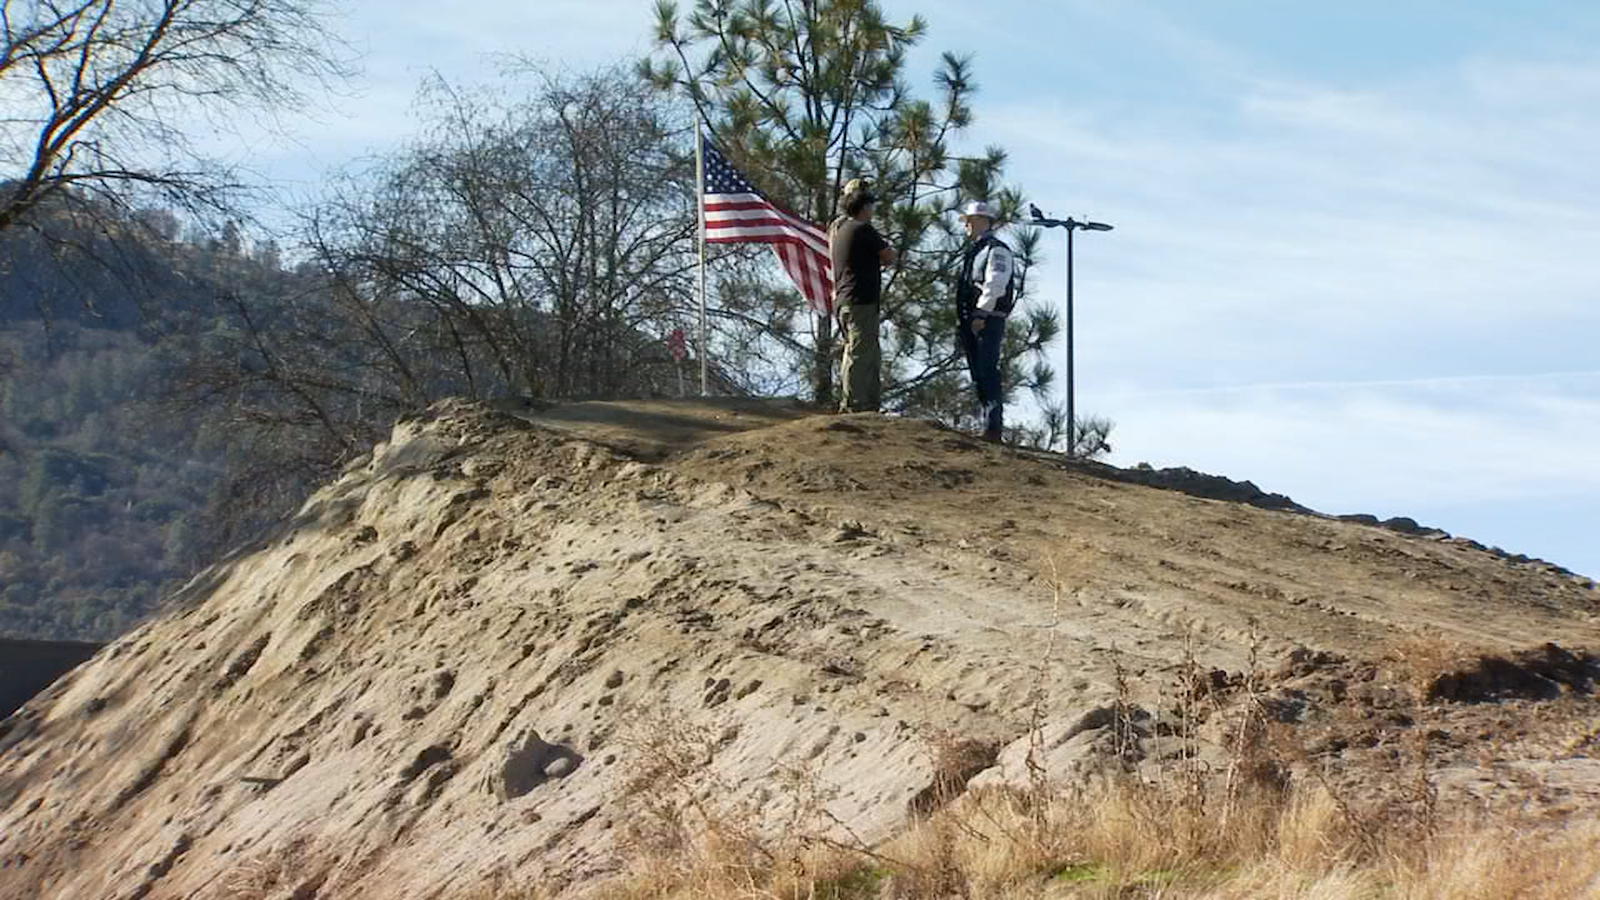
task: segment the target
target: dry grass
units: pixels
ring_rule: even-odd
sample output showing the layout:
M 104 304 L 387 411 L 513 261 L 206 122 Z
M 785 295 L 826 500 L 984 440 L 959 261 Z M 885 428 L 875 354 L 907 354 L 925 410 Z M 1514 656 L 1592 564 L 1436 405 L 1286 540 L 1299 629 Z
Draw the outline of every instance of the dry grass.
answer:
M 930 747 L 948 784 L 939 781 L 940 802 L 903 834 L 876 847 L 839 839 L 820 788 L 797 773 L 787 787 L 804 798 L 779 832 L 761 828 L 748 810 L 709 806 L 704 792 L 688 805 L 694 821 L 673 820 L 674 839 L 635 857 L 628 875 L 602 891 L 607 899 L 698 898 L 725 900 L 907 900 L 1059 898 L 1063 900 L 1256 900 L 1479 900 L 1600 898 L 1600 818 L 1559 824 L 1511 816 L 1446 821 L 1435 808 L 1425 745 L 1417 749 L 1398 802 L 1377 808 L 1354 803 L 1321 778 L 1288 729 L 1269 720 L 1254 665 L 1226 710 L 1192 659 L 1169 694 L 1176 704 L 1168 732 L 1183 746 L 1197 744 L 1197 721 L 1223 714 L 1228 738 L 1229 763 L 1215 772 L 1186 750 L 1171 755 L 1154 774 L 1137 774 L 1111 760 L 1105 776 L 1087 785 L 1054 783 L 1031 753 L 1025 786 L 957 792 L 977 760 L 973 749 L 934 739 Z M 1476 654 L 1435 645 L 1412 650 L 1418 689 Z M 657 766 L 645 775 L 657 786 L 688 775 L 688 758 L 657 747 Z M 1291 784 L 1286 775 L 1291 768 L 1310 774 Z
M 730 730 L 690 729 L 664 719 L 639 726 L 630 739 L 632 767 L 625 791 L 633 811 L 621 843 L 628 860 L 625 872 L 598 892 L 608 900 L 730 897 L 791 899 L 852 897 L 868 861 L 885 861 L 826 810 L 833 793 L 818 774 L 809 770 L 781 768 L 773 772 L 766 798 L 745 797 L 718 778 L 712 763 L 719 747 L 731 738 Z
M 1439 680 L 1458 673 L 1484 657 L 1494 655 L 1490 648 L 1434 636 L 1409 635 L 1390 640 L 1381 654 L 1382 658 L 1404 674 L 1411 688 L 1419 698 L 1427 697 Z
M 1600 821 L 1587 821 L 1562 828 L 1524 827 L 1509 821 L 1485 821 L 1443 829 L 1431 839 L 1416 841 L 1407 829 L 1390 831 L 1377 854 L 1324 788 L 1254 794 L 1233 806 L 1231 823 L 1197 812 L 1189 797 L 1120 777 L 1083 790 L 1056 792 L 1041 810 L 1032 792 L 1016 790 L 973 791 L 869 854 L 837 844 L 791 842 L 792 856 L 764 861 L 753 858 L 745 844 L 712 831 L 683 855 L 642 857 L 602 895 L 623 900 L 642 898 L 897 900 L 960 898 L 1098 900 L 1141 898 L 1176 900 L 1378 900 L 1567 900 L 1600 896 Z
M 246 856 L 225 871 L 209 895 L 222 900 L 269 900 L 280 897 L 314 897 L 329 873 L 327 861 L 319 858 L 311 849 L 311 840 L 300 838 L 281 846 L 262 850 Z
M 737 793 L 718 783 L 712 763 L 720 737 L 658 725 L 633 749 L 642 763 L 629 789 L 636 807 L 625 873 L 597 891 L 606 900 L 944 900 L 948 898 L 1098 900 L 1568 900 L 1600 896 L 1600 817 L 1558 823 L 1510 813 L 1449 820 L 1438 809 L 1425 737 L 1405 747 L 1392 802 L 1374 807 L 1340 795 L 1289 727 L 1274 720 L 1252 649 L 1250 671 L 1224 682 L 1190 658 L 1159 692 L 1168 708 L 1155 715 L 1168 752 L 1154 769 L 1134 766 L 1136 735 L 1120 733 L 1137 711 L 1120 668 L 1114 744 L 1099 779 L 1058 783 L 1045 768 L 1039 741 L 1030 744 L 1024 785 L 966 790 L 969 776 L 993 763 L 996 747 L 929 735 L 936 777 L 906 832 L 869 847 L 827 812 L 829 793 L 821 776 L 807 771 L 779 771 L 765 803 L 733 800 Z M 1419 722 L 1438 687 L 1487 657 L 1479 649 L 1420 639 L 1394 648 L 1387 658 L 1402 665 Z M 1031 705 L 1035 738 L 1046 724 L 1053 645 L 1045 646 Z M 1200 752 L 1201 722 L 1226 735 L 1226 764 L 1207 765 Z M 1591 746 L 1599 729 L 1585 729 L 1570 742 L 1578 748 Z
M 460 894 L 452 895 L 452 900 L 554 900 L 556 893 L 551 889 L 539 884 L 518 884 L 512 878 L 505 876 L 497 876 L 488 882 L 476 888 Z

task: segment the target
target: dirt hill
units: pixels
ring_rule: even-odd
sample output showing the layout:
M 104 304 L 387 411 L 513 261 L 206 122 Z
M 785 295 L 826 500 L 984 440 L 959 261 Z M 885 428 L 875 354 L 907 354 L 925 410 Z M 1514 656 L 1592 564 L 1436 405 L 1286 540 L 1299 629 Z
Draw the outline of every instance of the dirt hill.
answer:
M 791 403 L 604 403 L 506 411 L 448 403 L 411 422 L 319 492 L 271 542 L 243 550 L 184 588 L 168 613 L 124 636 L 0 725 L 0 896 L 57 898 L 448 897 L 499 875 L 581 894 L 674 805 L 746 803 L 776 828 L 802 814 L 869 845 L 969 784 L 1026 780 L 1028 749 L 1051 779 L 1071 779 L 1112 764 L 1137 770 L 1171 753 L 1175 702 L 1206 696 L 1213 714 L 1182 734 L 1220 755 L 1239 709 L 1257 710 L 1288 730 L 1311 768 L 1361 802 L 1383 803 L 1402 747 L 1426 732 L 1428 771 L 1445 806 L 1509 804 L 1562 816 L 1600 801 L 1600 708 L 1589 694 L 1600 640 L 1600 591 L 1591 579 L 1434 532 L 1414 533 L 1261 505 L 1134 483 L 1151 477 L 983 443 L 925 422 L 871 416 L 813 416 Z M 1175 479 L 1175 485 L 1213 494 L 1205 479 Z

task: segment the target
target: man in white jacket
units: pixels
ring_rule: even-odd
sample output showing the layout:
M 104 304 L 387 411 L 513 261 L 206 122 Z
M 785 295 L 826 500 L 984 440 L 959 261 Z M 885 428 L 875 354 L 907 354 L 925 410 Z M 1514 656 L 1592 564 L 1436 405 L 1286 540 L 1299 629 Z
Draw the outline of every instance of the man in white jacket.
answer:
M 1003 396 L 1000 373 L 1000 362 L 1007 318 L 1014 305 L 1014 262 L 1011 249 L 992 232 L 999 212 L 987 201 L 974 201 L 963 206 L 959 216 L 970 239 L 963 252 L 956 292 L 959 342 L 968 365 L 984 424 L 983 439 L 994 442 L 1001 441 L 1003 426 Z

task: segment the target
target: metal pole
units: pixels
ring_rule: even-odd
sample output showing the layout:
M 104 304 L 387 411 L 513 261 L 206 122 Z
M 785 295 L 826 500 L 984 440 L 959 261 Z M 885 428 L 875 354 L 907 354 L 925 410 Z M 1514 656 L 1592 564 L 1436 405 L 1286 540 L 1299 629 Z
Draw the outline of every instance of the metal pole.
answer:
M 1033 204 L 1029 204 L 1033 225 L 1046 228 L 1063 227 L 1067 232 L 1066 357 L 1067 361 L 1066 384 L 1067 452 L 1069 456 L 1075 456 L 1077 447 L 1074 371 L 1074 230 L 1080 228 L 1092 231 L 1112 231 L 1114 226 L 1089 220 L 1079 221 L 1069 217 L 1065 219 L 1054 219 L 1047 217 Z
M 1073 309 L 1073 235 L 1075 223 L 1069 219 L 1066 226 L 1067 234 L 1067 276 L 1066 331 L 1067 366 L 1066 380 L 1067 410 L 1067 452 L 1069 457 L 1076 455 L 1076 426 L 1074 396 L 1074 350 Z
M 696 125 L 696 151 L 698 230 L 699 351 L 700 361 L 700 393 L 703 398 L 708 395 L 708 369 L 706 263 L 706 231 L 704 155 L 703 150 L 704 136 L 697 120 Z

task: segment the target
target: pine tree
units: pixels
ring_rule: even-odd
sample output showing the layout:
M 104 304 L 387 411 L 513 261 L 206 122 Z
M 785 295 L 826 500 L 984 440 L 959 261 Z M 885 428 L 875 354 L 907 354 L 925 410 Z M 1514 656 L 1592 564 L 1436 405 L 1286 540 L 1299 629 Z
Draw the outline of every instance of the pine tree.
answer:
M 970 58 L 944 53 L 935 76 L 936 100 L 916 99 L 905 78 L 907 52 L 924 38 L 927 23 L 919 16 L 900 26 L 889 22 L 873 0 L 697 0 L 686 17 L 673 0 L 658 0 L 654 54 L 639 65 L 642 78 L 693 103 L 703 128 L 772 199 L 820 225 L 837 216 L 842 185 L 854 177 L 867 178 L 880 199 L 880 224 L 902 261 L 885 276 L 883 316 L 887 325 L 885 399 L 892 408 L 956 421 L 967 406 L 956 345 L 952 282 L 962 236 L 951 212 L 968 199 L 997 202 L 1005 220 L 1013 219 L 1020 205 L 1019 191 L 1001 186 L 1006 153 L 994 146 L 977 156 L 958 156 L 955 145 L 973 123 L 972 97 L 976 89 Z M 1039 354 L 1058 329 L 1052 310 L 1021 307 L 1006 342 L 1005 363 L 1007 388 L 1027 387 L 1042 396 L 1053 374 Z M 830 405 L 833 397 L 834 329 L 828 316 L 815 316 L 810 379 L 815 400 Z M 1036 255 L 1037 232 L 1010 236 L 1023 280 Z

